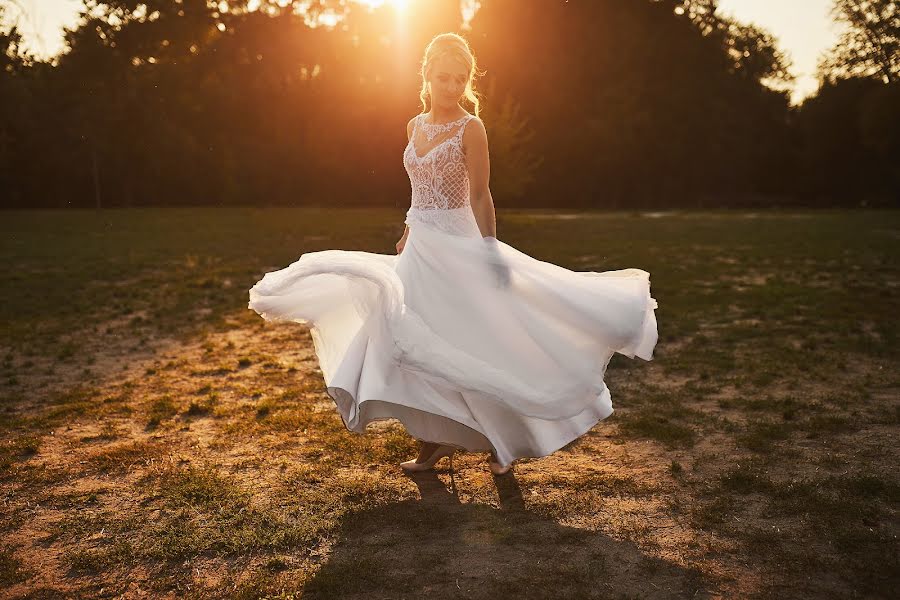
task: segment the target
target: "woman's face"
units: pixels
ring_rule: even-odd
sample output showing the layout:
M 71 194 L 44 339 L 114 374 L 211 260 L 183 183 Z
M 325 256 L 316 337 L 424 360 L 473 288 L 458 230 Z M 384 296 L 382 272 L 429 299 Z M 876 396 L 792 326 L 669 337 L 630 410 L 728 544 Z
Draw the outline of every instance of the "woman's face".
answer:
M 468 78 L 468 69 L 461 61 L 449 56 L 443 56 L 433 61 L 427 80 L 429 84 L 432 104 L 451 109 L 460 102 L 464 94 Z

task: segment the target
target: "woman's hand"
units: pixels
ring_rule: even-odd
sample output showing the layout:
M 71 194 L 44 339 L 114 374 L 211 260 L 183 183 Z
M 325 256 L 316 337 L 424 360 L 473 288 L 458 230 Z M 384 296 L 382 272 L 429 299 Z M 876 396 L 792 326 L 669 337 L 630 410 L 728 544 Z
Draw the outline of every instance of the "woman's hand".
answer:
M 403 235 L 400 239 L 395 246 L 397 254 L 401 254 L 405 246 L 406 241 L 408 237 L 408 231 L 409 233 L 408 226 Z
M 498 241 L 495 236 L 487 236 L 482 239 L 486 243 L 489 250 L 489 260 L 490 266 L 494 273 L 496 283 L 499 288 L 506 288 L 510 286 L 511 275 L 509 266 L 506 261 L 502 256 L 499 250 Z

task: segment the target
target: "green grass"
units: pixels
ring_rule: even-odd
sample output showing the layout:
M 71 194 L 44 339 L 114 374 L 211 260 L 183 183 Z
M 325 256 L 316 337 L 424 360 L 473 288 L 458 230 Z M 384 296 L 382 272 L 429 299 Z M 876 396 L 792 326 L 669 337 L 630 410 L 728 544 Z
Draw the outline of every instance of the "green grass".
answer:
M 0 586 L 7 586 L 27 580 L 30 576 L 29 572 L 23 569 L 21 563 L 15 557 L 11 551 L 3 548 L 0 552 Z
M 697 436 L 694 430 L 684 423 L 690 421 L 693 412 L 678 403 L 656 403 L 643 406 L 635 412 L 630 412 L 621 420 L 620 431 L 624 436 L 632 438 L 646 438 L 655 440 L 660 442 L 669 448 L 682 447 L 689 447 L 694 444 Z
M 150 429 L 154 429 L 160 425 L 163 421 L 172 417 L 178 413 L 178 408 L 172 397 L 168 394 L 165 394 L 153 400 L 149 408 L 147 426 Z
M 151 595 L 193 598 L 546 597 L 549 589 L 557 597 L 784 597 L 888 597 L 900 584 L 897 551 L 898 474 L 900 278 L 900 215 L 889 211 L 755 212 L 676 212 L 657 218 L 629 212 L 586 212 L 566 220 L 551 211 L 498 210 L 498 237 L 529 255 L 576 270 L 644 269 L 650 271 L 660 336 L 653 363 L 613 356 L 607 375 L 616 414 L 548 460 L 522 459 L 511 477 L 492 478 L 480 454 L 458 455 L 453 475 L 443 461 L 437 472 L 413 480 L 401 475 L 395 464 L 415 454 L 416 445 L 399 423 L 383 423 L 365 436 L 347 431 L 325 390 L 308 331 L 265 323 L 247 307 L 247 291 L 265 272 L 284 267 L 305 252 L 335 248 L 392 254 L 403 227 L 400 210 L 244 209 L 148 209 L 99 211 L 11 211 L 0 222 L 0 293 L 0 484 L 6 503 L 0 505 L 0 586 L 39 596 L 124 594 L 135 576 Z M 33 560 L 49 551 L 60 560 L 55 572 Z
M 41 439 L 38 435 L 32 434 L 27 434 L 16 438 L 4 440 L 3 444 L 0 448 L 0 468 L 7 469 L 14 461 L 26 459 L 37 454 L 39 451 L 41 443 Z

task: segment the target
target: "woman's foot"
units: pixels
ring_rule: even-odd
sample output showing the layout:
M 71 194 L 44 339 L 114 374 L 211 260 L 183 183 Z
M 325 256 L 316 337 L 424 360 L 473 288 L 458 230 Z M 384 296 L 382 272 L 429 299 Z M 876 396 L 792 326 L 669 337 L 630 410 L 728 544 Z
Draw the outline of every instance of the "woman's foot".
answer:
M 488 460 L 489 467 L 491 471 L 494 475 L 502 475 L 508 473 L 512 467 L 512 463 L 503 468 L 498 461 L 496 454 L 492 451 Z
M 403 462 L 399 464 L 405 471 L 423 471 L 431 469 L 438 460 L 446 455 L 451 458 L 456 449 L 452 447 L 430 442 L 426 442 L 421 445 L 419 455 L 417 459 Z
M 425 462 L 442 444 L 431 442 L 421 442 L 419 445 L 419 453 L 415 461 L 419 463 Z

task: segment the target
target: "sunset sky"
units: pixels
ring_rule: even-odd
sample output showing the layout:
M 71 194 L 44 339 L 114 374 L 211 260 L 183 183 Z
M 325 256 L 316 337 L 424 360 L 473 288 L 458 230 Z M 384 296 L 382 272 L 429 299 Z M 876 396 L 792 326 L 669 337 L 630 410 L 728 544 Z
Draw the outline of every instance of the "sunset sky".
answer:
M 832 0 L 729 0 L 720 0 L 720 11 L 732 15 L 738 19 L 761 25 L 770 31 L 778 38 L 780 46 L 789 53 L 793 61 L 793 72 L 797 79 L 793 95 L 795 102 L 813 93 L 817 87 L 816 66 L 819 55 L 835 43 L 839 31 L 830 18 L 829 11 Z M 62 51 L 62 26 L 74 27 L 81 0 L 17 0 L 27 11 L 20 22 L 29 49 L 42 58 L 50 57 Z M 372 5 L 385 1 L 410 2 L 417 0 L 362 0 Z

